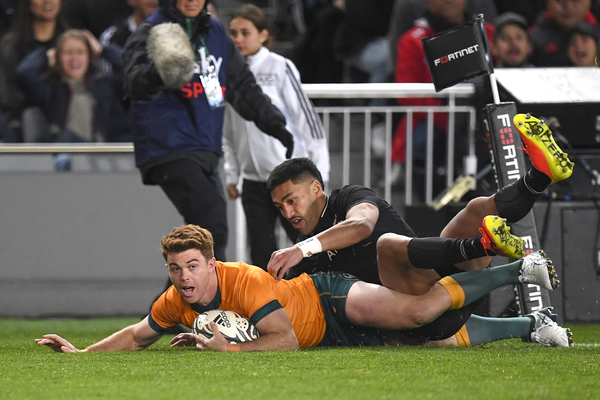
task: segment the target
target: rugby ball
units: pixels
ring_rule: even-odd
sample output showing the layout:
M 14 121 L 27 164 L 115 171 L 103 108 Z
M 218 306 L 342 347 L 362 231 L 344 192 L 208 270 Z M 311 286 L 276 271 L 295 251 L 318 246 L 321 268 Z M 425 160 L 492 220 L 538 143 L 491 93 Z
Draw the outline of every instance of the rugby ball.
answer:
M 220 332 L 229 343 L 238 343 L 250 341 L 258 338 L 259 334 L 254 324 L 251 323 L 249 319 L 233 311 L 217 309 L 204 312 L 195 319 L 192 330 L 194 334 L 201 334 L 210 339 L 214 335 L 210 325 L 211 320 L 217 323 Z

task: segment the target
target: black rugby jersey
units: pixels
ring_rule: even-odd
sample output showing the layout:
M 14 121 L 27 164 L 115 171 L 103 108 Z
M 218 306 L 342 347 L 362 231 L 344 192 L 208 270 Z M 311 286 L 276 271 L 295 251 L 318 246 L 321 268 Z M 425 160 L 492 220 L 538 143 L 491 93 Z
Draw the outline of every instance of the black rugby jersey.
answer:
M 414 233 L 408 225 L 385 200 L 381 199 L 374 191 L 366 187 L 357 185 L 347 185 L 340 189 L 335 189 L 329 197 L 315 229 L 308 237 L 313 236 L 326 230 L 340 222 L 344 221 L 349 210 L 360 203 L 370 203 L 379 208 L 379 217 L 372 233 L 369 237 L 349 247 L 333 251 L 325 251 L 304 259 L 297 265 L 288 271 L 288 277 L 297 276 L 304 272 L 311 273 L 322 271 L 339 271 L 349 273 L 366 282 L 380 284 L 377 267 L 377 261 L 376 244 L 379 237 L 385 233 L 391 232 L 407 236 L 414 237 Z M 299 235 L 297 242 L 307 239 L 304 235 Z

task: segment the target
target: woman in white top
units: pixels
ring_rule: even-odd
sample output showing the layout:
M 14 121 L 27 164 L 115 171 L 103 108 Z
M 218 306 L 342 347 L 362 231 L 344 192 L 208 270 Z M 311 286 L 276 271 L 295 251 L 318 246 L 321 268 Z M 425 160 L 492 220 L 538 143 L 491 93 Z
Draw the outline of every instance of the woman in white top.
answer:
M 302 89 L 298 70 L 291 61 L 268 50 L 270 40 L 265 15 L 259 8 L 253 5 L 244 5 L 234 12 L 229 24 L 231 37 L 248 64 L 262 90 L 280 110 L 286 118 L 286 128 L 294 135 L 294 148 L 293 157 L 308 157 L 316 164 L 323 176 L 324 181 L 328 181 L 330 168 L 328 147 L 324 129 L 312 103 Z M 253 264 L 265 269 L 273 251 L 278 249 L 274 233 L 276 219 L 281 217 L 280 213 L 273 205 L 271 196 L 266 187 L 267 178 L 274 168 L 285 160 L 286 148 L 277 140 L 262 133 L 253 122 L 246 121 L 229 106 L 227 106 L 224 123 L 223 140 L 227 189 L 228 196 L 233 200 L 241 196 L 247 222 Z M 285 219 L 281 218 L 289 237 L 293 240 L 298 234 Z

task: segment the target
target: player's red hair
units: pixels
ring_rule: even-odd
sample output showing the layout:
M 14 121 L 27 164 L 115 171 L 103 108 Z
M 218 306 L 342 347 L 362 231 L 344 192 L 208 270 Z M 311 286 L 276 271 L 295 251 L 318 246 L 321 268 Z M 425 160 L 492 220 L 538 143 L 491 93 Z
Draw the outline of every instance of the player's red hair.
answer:
M 209 231 L 196 225 L 188 224 L 174 229 L 171 233 L 161 239 L 161 243 L 163 256 L 166 261 L 168 253 L 180 253 L 187 250 L 196 249 L 200 251 L 205 257 L 207 261 L 214 257 L 214 252 L 213 247 L 214 243 L 212 235 Z

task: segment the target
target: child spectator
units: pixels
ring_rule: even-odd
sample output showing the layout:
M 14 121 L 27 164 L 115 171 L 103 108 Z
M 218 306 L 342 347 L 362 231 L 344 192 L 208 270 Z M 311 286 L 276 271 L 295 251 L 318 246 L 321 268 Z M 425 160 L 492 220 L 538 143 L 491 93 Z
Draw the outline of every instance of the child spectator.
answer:
M 598 41 L 599 37 L 597 27 L 586 23 L 577 23 L 570 30 L 569 42 L 567 50 L 568 57 L 574 66 L 596 66 L 597 60 Z
M 265 14 L 255 5 L 244 5 L 233 13 L 229 25 L 231 37 L 248 64 L 262 90 L 278 108 L 286 118 L 286 127 L 294 135 L 294 151 L 291 157 L 309 157 L 316 163 L 323 174 L 324 180 L 328 180 L 330 167 L 327 141 L 322 124 L 312 104 L 302 89 L 299 74 L 294 64 L 289 60 L 271 52 L 268 48 L 270 41 Z M 274 234 L 276 219 L 281 218 L 290 238 L 296 238 L 296 231 L 274 206 L 266 182 L 272 170 L 286 159 L 286 148 L 276 139 L 261 132 L 254 123 L 244 120 L 232 107 L 227 106 L 224 124 L 223 141 L 225 152 L 225 166 L 228 195 L 232 200 L 241 196 L 246 216 L 253 264 L 265 269 L 273 252 L 278 249 Z M 237 186 L 241 176 L 242 182 L 241 194 Z
M 569 41 L 569 31 L 577 22 L 585 22 L 593 25 L 597 25 L 597 20 L 591 12 L 591 0 L 547 0 L 546 7 L 546 12 L 538 19 L 537 24 L 530 29 L 530 35 L 533 45 L 533 50 L 530 60 L 533 64 L 539 67 L 569 66 L 571 63 L 567 54 L 567 49 Z

